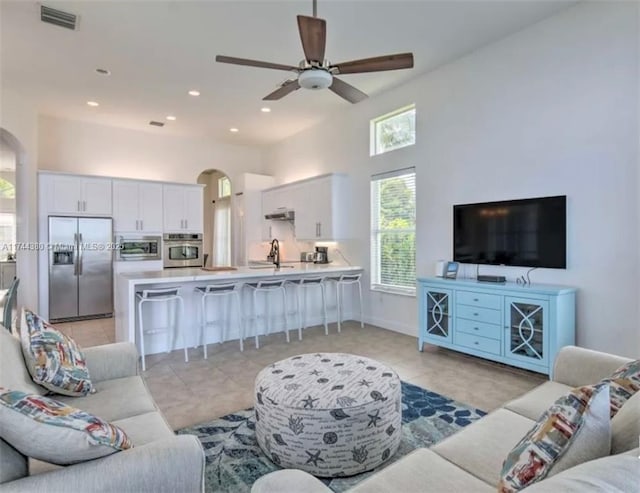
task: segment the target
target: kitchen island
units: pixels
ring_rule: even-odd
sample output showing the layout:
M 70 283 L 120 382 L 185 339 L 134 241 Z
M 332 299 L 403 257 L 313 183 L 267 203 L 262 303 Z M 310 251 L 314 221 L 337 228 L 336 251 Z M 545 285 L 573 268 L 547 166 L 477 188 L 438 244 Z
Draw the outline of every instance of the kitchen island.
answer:
M 278 269 L 269 265 L 260 265 L 245 267 L 238 267 L 233 270 L 217 271 L 207 271 L 200 268 L 182 268 L 143 272 L 130 272 L 122 273 L 117 276 L 115 290 L 116 342 L 134 342 L 139 346 L 137 324 L 137 306 L 136 293 L 146 289 L 180 287 L 180 293 L 184 300 L 184 311 L 181 323 L 188 347 L 195 347 L 199 345 L 199 325 L 200 295 L 195 292 L 195 288 L 213 284 L 235 283 L 239 284 L 249 283 L 272 279 L 287 279 L 294 280 L 306 277 L 337 277 L 342 274 L 363 272 L 360 266 L 344 266 L 331 264 L 288 263 L 283 265 Z M 307 325 L 316 325 L 322 323 L 321 297 L 319 292 L 311 298 L 310 294 L 307 303 Z M 251 321 L 251 308 L 250 299 L 245 289 L 241 289 L 241 310 L 243 315 L 245 330 L 245 338 L 255 336 Z M 145 340 L 145 354 L 153 354 L 167 351 L 166 335 L 146 335 Z M 287 297 L 289 309 L 287 316 L 287 327 L 291 330 L 299 327 L 298 315 L 291 310 L 296 307 L 295 289 L 287 289 Z M 335 322 L 337 314 L 336 308 L 335 283 L 327 283 L 327 309 L 329 322 Z M 240 321 L 235 319 L 232 311 L 230 327 L 225 335 L 225 340 L 237 340 L 240 336 Z M 154 325 L 162 326 L 166 324 L 166 310 L 159 310 L 151 314 Z M 220 342 L 220 330 L 209 328 L 205 335 L 207 343 Z M 353 305 L 351 292 L 347 292 L 343 301 L 345 308 L 343 318 L 348 318 Z M 283 330 L 284 321 L 282 317 L 273 316 L 271 333 Z M 265 333 L 265 327 L 257 326 L 260 335 Z M 174 349 L 183 347 L 179 337 Z M 266 306 L 258 306 L 259 311 L 265 310 Z

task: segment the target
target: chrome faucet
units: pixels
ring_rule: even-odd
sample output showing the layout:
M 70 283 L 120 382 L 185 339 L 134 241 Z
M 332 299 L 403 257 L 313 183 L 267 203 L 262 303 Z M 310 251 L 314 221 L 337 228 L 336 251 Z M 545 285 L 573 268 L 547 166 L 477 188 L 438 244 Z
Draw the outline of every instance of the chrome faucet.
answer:
M 268 256 L 273 262 L 276 267 L 276 268 L 280 268 L 280 261 L 279 242 L 277 239 L 273 239 L 271 243 L 271 249 Z

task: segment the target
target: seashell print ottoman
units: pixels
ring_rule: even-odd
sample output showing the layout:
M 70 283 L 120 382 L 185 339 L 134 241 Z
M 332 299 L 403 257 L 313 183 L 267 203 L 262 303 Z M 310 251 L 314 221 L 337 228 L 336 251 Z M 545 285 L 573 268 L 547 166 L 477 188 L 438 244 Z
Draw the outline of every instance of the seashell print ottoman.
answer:
M 396 452 L 401 440 L 401 382 L 394 370 L 373 359 L 345 353 L 317 353 L 294 356 L 277 362 L 264 369 L 257 375 L 255 383 L 256 400 L 255 405 L 256 433 L 258 443 L 263 451 L 273 462 L 282 467 L 300 469 L 319 477 L 349 476 L 373 469 L 390 458 Z

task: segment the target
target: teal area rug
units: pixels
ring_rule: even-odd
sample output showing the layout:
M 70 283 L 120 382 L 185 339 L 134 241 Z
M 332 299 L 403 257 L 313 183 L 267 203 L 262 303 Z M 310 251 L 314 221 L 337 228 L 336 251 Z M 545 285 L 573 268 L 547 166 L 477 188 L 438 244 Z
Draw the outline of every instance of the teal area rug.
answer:
M 263 454 L 257 443 L 255 436 L 255 421 L 253 409 L 246 409 L 220 418 L 210 422 L 179 430 L 177 434 L 192 434 L 197 436 L 202 444 L 206 454 L 205 491 L 209 493 L 217 492 L 242 493 L 249 492 L 253 483 L 263 475 L 281 469 Z M 417 448 L 430 446 L 485 415 L 487 413 L 441 395 L 402 381 L 402 439 L 399 449 L 391 459 L 373 471 L 349 477 L 323 480 L 327 486 L 337 493 L 345 491 L 380 469 L 385 467 Z

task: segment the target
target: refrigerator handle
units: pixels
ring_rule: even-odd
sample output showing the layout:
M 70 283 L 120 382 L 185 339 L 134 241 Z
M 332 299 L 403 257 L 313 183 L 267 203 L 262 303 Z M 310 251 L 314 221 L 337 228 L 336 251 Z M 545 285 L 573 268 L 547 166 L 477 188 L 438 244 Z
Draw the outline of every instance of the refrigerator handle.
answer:
M 74 232 L 74 255 L 73 259 L 74 271 L 74 275 L 78 276 L 78 234 Z
M 77 250 L 78 251 L 77 258 L 77 274 L 82 276 L 83 272 L 83 252 L 82 243 L 83 241 L 82 234 L 78 234 L 77 237 L 78 237 Z

